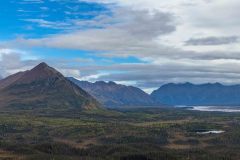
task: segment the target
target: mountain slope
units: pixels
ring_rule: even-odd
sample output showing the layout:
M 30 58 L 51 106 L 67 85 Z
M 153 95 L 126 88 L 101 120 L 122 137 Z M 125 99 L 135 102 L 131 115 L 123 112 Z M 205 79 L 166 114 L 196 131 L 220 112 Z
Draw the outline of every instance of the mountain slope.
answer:
M 8 77 L 0 81 L 0 107 L 13 107 L 17 109 L 32 109 L 39 108 L 72 109 L 94 109 L 99 107 L 100 105 L 95 99 L 86 92 L 79 87 L 68 80 L 60 73 L 53 68 L 49 67 L 46 63 L 41 63 L 30 71 L 22 72 Z
M 12 75 L 4 79 L 0 80 L 0 89 L 2 89 L 8 86 L 17 80 L 26 73 L 24 72 L 19 72 L 17 73 Z
M 151 106 L 156 104 L 154 102 L 149 95 L 140 89 L 135 87 L 122 85 L 117 84 L 113 82 L 108 82 L 108 83 L 101 81 L 97 81 L 99 82 L 92 83 L 85 81 L 80 81 L 76 79 L 72 78 L 68 78 L 70 80 L 89 93 L 105 105 L 109 107 L 128 106 Z
M 192 83 L 176 84 L 171 83 L 169 84 L 164 85 L 157 90 L 154 91 L 151 95 L 152 98 L 156 101 L 162 102 L 162 103 L 170 105 L 221 105 L 219 106 L 228 105 L 240 105 L 240 85 L 225 86 L 219 83 L 210 84 L 210 83 L 198 85 L 190 84 Z

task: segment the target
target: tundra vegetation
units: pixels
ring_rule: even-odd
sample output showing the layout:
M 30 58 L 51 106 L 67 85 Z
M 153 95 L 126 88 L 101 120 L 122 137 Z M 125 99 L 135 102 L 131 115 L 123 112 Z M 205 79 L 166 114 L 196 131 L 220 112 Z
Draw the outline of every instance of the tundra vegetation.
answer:
M 109 110 L 99 109 L 89 111 L 63 110 L 52 110 L 51 108 L 42 110 L 38 108 L 33 110 L 14 110 L 2 111 L 0 114 L 0 159 L 7 160 L 64 160 L 97 160 L 179 160 L 229 160 L 240 159 L 240 113 L 235 113 L 207 112 L 192 111 L 181 108 L 177 109 L 169 108 L 129 108 Z M 197 134 L 198 131 L 221 130 L 226 132 L 219 134 Z

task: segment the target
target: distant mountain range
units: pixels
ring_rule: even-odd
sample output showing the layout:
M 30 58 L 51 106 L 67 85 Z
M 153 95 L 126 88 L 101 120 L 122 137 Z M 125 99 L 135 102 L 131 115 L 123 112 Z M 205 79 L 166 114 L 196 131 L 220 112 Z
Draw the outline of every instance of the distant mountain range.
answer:
M 117 84 L 114 82 L 108 82 L 100 81 L 93 83 L 92 83 L 85 81 L 80 81 L 71 77 L 72 78 L 67 78 L 92 95 L 106 106 L 110 107 L 131 106 L 153 106 L 157 105 L 149 95 L 140 89 L 136 87 Z
M 178 84 L 170 83 L 162 86 L 150 95 L 146 93 L 137 87 L 121 85 L 114 82 L 106 82 L 100 81 L 93 83 L 85 81 L 80 81 L 72 77 L 66 78 L 56 70 L 45 63 L 42 63 L 31 70 L 14 74 L 4 79 L 0 80 L 0 109 L 14 108 L 17 109 L 33 109 L 44 108 L 65 110 L 70 109 L 86 110 L 102 108 L 102 104 L 108 107 L 139 106 L 162 106 L 162 104 L 169 106 L 181 105 L 192 106 L 200 105 L 235 106 L 240 105 L 240 85 L 225 86 L 219 83 L 210 84 L 210 83 L 198 85 L 188 83 Z
M 149 95 L 140 89 L 136 87 L 117 84 L 113 82 L 106 82 L 100 81 L 92 83 L 85 81 L 80 81 L 76 79 L 72 78 L 67 78 L 92 95 L 106 106 L 110 107 L 133 106 L 164 106 L 162 105 L 171 106 L 181 105 L 186 106 L 194 106 L 198 105 L 203 106 L 208 105 L 227 106 L 225 105 L 234 106 L 240 105 L 240 85 L 225 86 L 219 83 L 209 83 L 197 85 L 191 83 L 187 83 L 177 84 L 171 83 L 164 85 L 158 89 L 154 91 Z
M 4 108 L 5 109 L 11 108 L 18 109 L 32 109 L 45 108 L 66 110 L 67 109 L 73 109 L 84 110 L 100 108 L 101 107 L 100 103 L 96 100 L 89 94 L 73 83 L 67 79 L 60 73 L 53 68 L 49 67 L 46 63 L 42 63 L 37 66 L 31 70 L 17 73 L 8 77 L 4 79 L 0 80 L 0 109 Z
M 154 101 L 169 105 L 186 105 L 190 106 L 195 105 L 202 105 L 206 106 L 207 105 L 228 106 L 235 106 L 240 105 L 240 85 L 236 85 L 226 86 L 219 83 L 210 84 L 210 83 L 198 85 L 193 84 L 189 83 L 177 84 L 170 83 L 165 85 L 164 85 L 157 90 L 154 91 L 151 95 L 151 96 L 154 100 Z

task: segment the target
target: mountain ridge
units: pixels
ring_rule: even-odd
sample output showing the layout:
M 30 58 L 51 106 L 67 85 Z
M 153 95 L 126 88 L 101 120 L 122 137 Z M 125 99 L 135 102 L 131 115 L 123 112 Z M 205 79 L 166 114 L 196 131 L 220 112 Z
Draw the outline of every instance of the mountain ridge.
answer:
M 17 73 L 2 80 L 0 80 L 0 86 L 2 86 L 0 90 L 0 101 L 1 106 L 8 107 L 13 107 L 17 109 L 22 108 L 28 108 L 32 109 L 39 108 L 72 109 L 80 109 L 80 110 L 100 108 L 101 104 L 90 95 L 79 87 L 67 79 L 59 72 L 45 63 L 41 63 L 29 71 L 21 72 Z
M 110 81 L 109 82 L 99 81 L 93 83 L 86 81 L 80 81 L 72 77 L 68 77 L 69 81 L 70 80 L 85 90 L 97 99 L 104 104 L 109 107 L 133 106 L 155 106 L 157 105 L 147 93 L 136 87 L 131 86 L 127 86 Z
M 152 92 L 151 96 L 155 101 L 160 102 L 160 101 L 165 104 L 170 105 L 185 105 L 189 106 L 194 105 L 216 105 L 218 106 L 229 105 L 233 106 L 240 105 L 240 85 L 236 84 L 237 85 L 224 85 L 220 83 L 213 83 L 195 84 L 187 82 L 188 83 L 169 83 L 162 86 L 158 89 Z

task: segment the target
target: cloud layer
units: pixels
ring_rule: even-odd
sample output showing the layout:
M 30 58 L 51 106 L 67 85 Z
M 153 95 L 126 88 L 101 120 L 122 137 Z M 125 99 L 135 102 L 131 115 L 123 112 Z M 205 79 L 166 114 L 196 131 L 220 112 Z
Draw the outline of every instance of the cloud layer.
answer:
M 80 79 L 95 81 L 98 80 L 109 80 L 129 84 L 134 84 L 147 90 L 158 87 L 164 83 L 173 82 L 186 82 L 201 83 L 210 82 L 239 83 L 240 73 L 238 70 L 240 63 L 239 28 L 240 22 L 238 18 L 240 3 L 238 0 L 226 1 L 228 0 L 198 0 L 194 1 L 186 0 L 171 0 L 167 1 L 145 0 L 132 1 L 126 0 L 95 0 L 91 1 L 85 0 L 85 2 L 95 2 L 104 6 L 108 9 L 98 14 L 94 11 L 92 18 L 87 19 L 73 18 L 64 18 L 60 20 L 48 20 L 44 17 L 36 19 L 30 18 L 21 20 L 40 28 L 58 30 L 56 33 L 37 36 L 26 36 L 6 41 L 2 41 L 2 45 L 6 48 L 26 50 L 31 50 L 37 48 L 44 48 L 80 51 L 84 51 L 89 52 L 88 57 L 95 57 L 92 62 L 84 61 L 85 57 L 80 55 L 81 63 L 74 59 L 59 59 L 55 56 L 58 60 L 52 61 L 46 56 L 42 58 L 32 58 L 25 55 L 13 52 L 6 54 L 1 54 L 0 75 L 4 76 L 17 70 L 27 68 L 43 60 L 48 62 L 59 69 L 67 76 L 74 76 Z M 78 14 L 80 10 L 71 7 L 71 12 L 68 10 L 65 14 Z M 127 59 L 133 57 L 138 61 L 124 61 L 120 63 L 120 59 Z M 45 3 L 41 1 L 24 1 L 24 3 Z M 45 10 L 50 8 L 48 6 L 42 9 Z M 8 59 L 12 59 L 11 63 Z
M 186 45 L 195 45 L 197 46 L 200 45 L 198 46 L 203 45 L 223 45 L 228 44 L 237 43 L 239 38 L 236 36 L 231 36 L 229 37 L 214 37 L 198 38 L 191 38 L 190 40 L 186 41 Z

